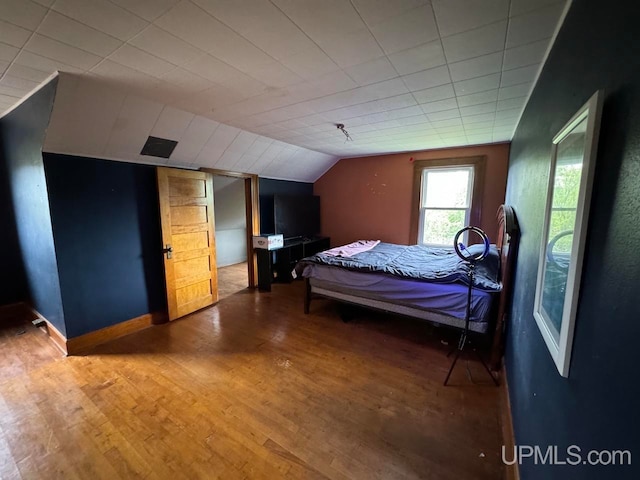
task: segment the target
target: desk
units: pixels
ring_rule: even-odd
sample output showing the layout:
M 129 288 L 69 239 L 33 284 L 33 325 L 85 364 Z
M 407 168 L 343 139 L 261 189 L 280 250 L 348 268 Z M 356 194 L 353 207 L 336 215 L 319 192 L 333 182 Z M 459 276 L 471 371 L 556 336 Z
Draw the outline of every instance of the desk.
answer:
M 330 237 L 315 237 L 311 239 L 298 239 L 285 242 L 283 247 L 274 250 L 256 249 L 258 268 L 258 287 L 260 291 L 270 291 L 272 282 L 288 282 L 292 281 L 291 272 L 299 260 L 330 248 Z

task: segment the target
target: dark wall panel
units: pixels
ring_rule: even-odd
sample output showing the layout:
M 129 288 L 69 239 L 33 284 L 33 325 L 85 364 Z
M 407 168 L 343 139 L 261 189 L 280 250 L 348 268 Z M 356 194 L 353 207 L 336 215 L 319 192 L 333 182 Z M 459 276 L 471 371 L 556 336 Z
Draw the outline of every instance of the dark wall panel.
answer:
M 284 195 L 313 195 L 313 183 L 279 180 L 263 178 L 259 178 L 260 216 L 260 231 L 263 233 L 271 233 L 275 232 L 273 201 L 273 196 L 277 194 Z
M 2 143 L 1 130 L 0 131 L 0 233 L 0 253 L 0 301 L 0 306 L 28 300 L 29 298 L 24 266 L 17 231 L 10 185 L 10 179 Z
M 155 167 L 44 153 L 53 228 L 67 328 L 67 337 L 70 338 L 165 308 L 165 296 Z
M 64 334 L 65 325 L 47 193 L 47 187 L 41 150 L 46 129 L 48 125 L 57 84 L 56 78 L 0 120 L 4 162 L 9 181 L 17 236 L 22 260 L 26 290 L 22 296 Z
M 263 178 L 259 178 L 259 191 L 260 195 L 272 196 L 276 194 L 289 195 L 313 195 L 313 183 L 282 180 Z
M 637 407 L 640 390 L 636 370 L 639 359 L 637 340 L 640 336 L 638 289 L 640 282 L 640 95 L 639 55 L 637 37 L 638 9 L 635 1 L 607 2 L 585 0 L 574 1 L 519 125 L 511 147 L 507 199 L 516 209 L 522 232 L 506 361 L 517 444 L 525 445 L 558 445 L 561 450 L 575 444 L 584 451 L 592 449 L 629 449 L 635 461 L 640 453 Z M 568 380 L 559 375 L 534 321 L 533 306 L 552 138 L 581 105 L 599 88 L 605 94 L 591 211 L 570 374 Z M 630 467 L 554 466 L 535 465 L 532 459 L 520 468 L 522 480 L 561 479 L 640 478 L 640 463 Z

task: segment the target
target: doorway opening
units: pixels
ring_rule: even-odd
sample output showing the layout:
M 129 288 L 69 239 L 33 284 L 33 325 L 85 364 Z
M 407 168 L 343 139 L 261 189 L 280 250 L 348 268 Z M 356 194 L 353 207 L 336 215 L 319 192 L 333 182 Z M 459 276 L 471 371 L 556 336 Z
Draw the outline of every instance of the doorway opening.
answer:
M 246 210 L 244 186 L 244 180 L 240 178 L 222 175 L 213 175 L 216 255 L 218 272 L 219 301 L 248 287 Z
M 202 169 L 212 174 L 213 181 L 214 203 L 215 233 L 219 297 L 220 301 L 247 288 L 256 286 L 256 260 L 252 245 L 252 236 L 259 232 L 257 204 L 257 176 L 225 171 Z

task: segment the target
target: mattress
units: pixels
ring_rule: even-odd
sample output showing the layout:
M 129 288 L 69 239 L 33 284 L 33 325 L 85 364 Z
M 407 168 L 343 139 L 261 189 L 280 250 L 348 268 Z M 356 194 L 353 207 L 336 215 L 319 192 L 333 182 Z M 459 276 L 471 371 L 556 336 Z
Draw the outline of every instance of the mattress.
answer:
M 402 245 L 379 242 L 371 248 L 357 252 L 337 255 L 322 252 L 303 259 L 295 266 L 296 275 L 301 275 L 301 270 L 308 264 L 327 265 L 365 273 L 381 273 L 409 279 L 448 284 L 467 284 L 469 280 L 469 263 L 460 259 L 453 247 L 430 247 L 423 245 Z M 492 245 L 486 258 L 476 263 L 474 269 L 473 286 L 489 292 L 498 292 L 502 289 L 499 280 L 499 269 L 500 257 L 496 246 Z M 479 253 L 479 245 L 467 247 L 471 254 Z M 352 244 L 328 251 L 350 249 Z
M 453 317 L 464 322 L 466 313 L 468 286 L 456 283 L 435 283 L 378 273 L 368 273 L 319 264 L 305 264 L 302 275 L 311 279 L 311 284 L 318 293 L 324 293 L 317 289 L 327 290 L 354 297 L 360 297 L 378 302 L 387 302 L 416 309 L 433 312 L 442 315 Z M 471 312 L 471 322 L 485 324 L 475 326 L 474 331 L 485 331 L 489 320 L 493 294 L 472 287 Z M 455 322 L 457 327 L 460 322 Z

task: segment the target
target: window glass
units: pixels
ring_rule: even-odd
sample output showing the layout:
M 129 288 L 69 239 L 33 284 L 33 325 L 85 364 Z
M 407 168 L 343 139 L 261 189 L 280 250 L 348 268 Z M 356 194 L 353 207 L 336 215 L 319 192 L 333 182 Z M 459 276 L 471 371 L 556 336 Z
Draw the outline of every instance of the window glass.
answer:
M 455 234 L 461 229 L 468 225 L 470 215 L 473 178 L 473 167 L 458 167 L 454 168 L 425 168 L 422 173 L 419 236 L 421 244 L 452 246 Z
M 441 169 L 435 170 L 425 169 L 424 173 L 423 190 L 426 190 L 425 201 L 423 206 L 429 208 L 466 208 L 470 205 L 469 178 L 471 173 L 469 168 L 463 169 Z
M 424 214 L 424 226 L 423 224 L 424 235 L 422 243 L 427 244 L 452 246 L 455 234 L 466 225 L 465 216 L 465 210 L 426 210 Z

